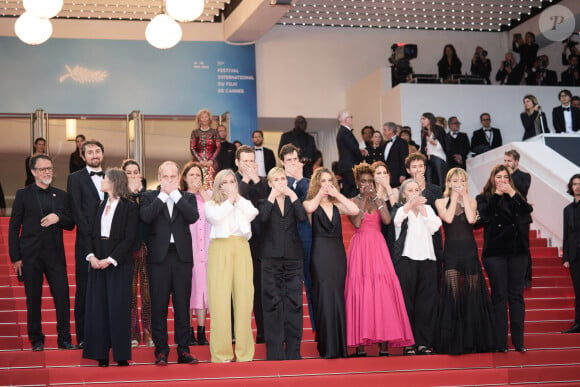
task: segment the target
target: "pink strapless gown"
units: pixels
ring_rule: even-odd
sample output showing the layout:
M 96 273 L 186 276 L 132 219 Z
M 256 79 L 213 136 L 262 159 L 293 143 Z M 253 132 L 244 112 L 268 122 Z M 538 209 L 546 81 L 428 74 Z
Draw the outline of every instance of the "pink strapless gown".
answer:
M 399 281 L 394 269 L 387 245 L 381 231 L 380 218 L 377 210 L 371 214 L 366 213 L 360 227 L 355 232 L 351 240 L 347 258 L 347 273 L 345 287 L 347 346 L 353 346 L 366 345 L 388 341 L 390 346 L 397 347 L 413 345 L 414 341 Z

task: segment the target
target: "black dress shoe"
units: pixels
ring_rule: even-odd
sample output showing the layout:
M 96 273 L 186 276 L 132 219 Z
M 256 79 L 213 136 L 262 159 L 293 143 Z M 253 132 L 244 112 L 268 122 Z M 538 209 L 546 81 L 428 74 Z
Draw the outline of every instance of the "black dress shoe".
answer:
M 98 367 L 108 367 L 109 365 L 109 364 L 108 360 L 104 359 L 100 359 L 102 360 L 98 360 Z
M 384 357 L 389 356 L 389 352 L 387 351 L 379 351 L 379 357 Z
M 129 366 L 129 362 L 127 360 L 117 361 L 118 366 L 124 367 Z
M 257 335 L 256 340 L 256 344 L 260 344 L 265 343 L 265 339 L 263 335 Z
M 350 357 L 366 357 L 367 355 L 367 353 L 363 351 L 358 351 L 357 349 L 357 351 L 347 356 Z
M 506 348 L 498 348 L 497 347 L 496 352 L 503 353 L 507 353 L 508 351 L 508 349 Z
M 59 349 L 68 350 L 76 350 L 80 348 L 76 346 L 71 343 L 71 342 L 66 341 L 61 343 L 58 346 Z
M 36 344 L 32 344 L 32 351 L 39 352 L 44 350 L 44 346 L 43 343 L 34 343 Z
M 578 324 L 574 324 L 570 329 L 562 331 L 562 333 L 580 333 L 580 325 Z
M 79 349 L 83 349 L 84 347 L 84 341 L 80 341 L 78 345 L 78 347 Z
M 165 366 L 168 364 L 167 361 L 167 356 L 164 354 L 158 354 L 155 361 L 155 364 L 159 366 Z
M 527 351 L 525 347 L 521 346 L 516 346 L 515 349 L 516 351 L 521 352 L 525 352 Z
M 196 364 L 199 362 L 197 358 L 193 357 L 190 353 L 184 352 L 183 352 L 179 355 L 178 359 L 178 363 L 181 364 Z

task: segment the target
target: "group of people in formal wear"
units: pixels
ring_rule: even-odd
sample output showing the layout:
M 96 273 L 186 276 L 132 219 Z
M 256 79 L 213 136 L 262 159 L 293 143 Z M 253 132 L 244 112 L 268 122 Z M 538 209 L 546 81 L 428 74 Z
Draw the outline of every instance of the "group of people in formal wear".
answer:
M 361 147 L 352 132 L 352 116 L 346 111 L 339 112 L 337 142 L 339 157 L 337 168 L 342 187 L 332 169 L 322 167 L 313 137 L 306 132 L 306 119 L 298 115 L 294 129 L 283 134 L 278 154 L 281 166 L 277 166 L 273 152 L 263 147 L 263 132 L 253 132 L 253 147 L 243 145 L 237 148 L 227 141 L 227 127 L 213 122 L 209 110 L 199 111 L 189 145 L 193 160 L 181 168 L 171 160 L 159 165 L 157 190 L 146 190 L 138 161 L 126 159 L 120 168 L 103 169 L 104 147 L 98 140 L 80 141 L 78 151 L 85 166 L 68 176 L 67 193 L 51 186 L 54 171 L 51 158 L 44 153 L 33 154 L 28 163 L 34 182 L 17 192 L 9 227 L 10 257 L 18 274 L 23 274 L 27 298 L 29 338 L 34 351 L 44 350 L 40 305 L 43 276 L 49 281 L 57 312 L 58 348 L 83 349 L 83 356 L 107 368 L 110 354 L 120 367 L 129 365 L 132 346 L 153 346 L 156 365 L 167 365 L 170 352 L 167 323 L 171 298 L 178 364 L 197 364 L 189 346 L 209 344 L 212 362 L 252 361 L 256 343 L 265 342 L 267 360 L 299 360 L 303 326 L 302 294 L 304 285 L 319 354 L 324 359 L 351 356 L 366 356 L 365 346 L 378 344 L 380 356 L 389 356 L 389 347 L 403 347 L 406 355 L 441 353 L 455 354 L 507 350 L 508 320 L 514 349 L 525 352 L 523 329 L 526 270 L 531 267 L 528 235 L 532 209 L 526 200 L 530 177 L 518 169 L 519 155 L 514 149 L 506 153 L 503 164 L 494 167 L 482 192 L 474 199 L 469 195 L 464 153 L 452 153 L 445 147 L 457 137 L 436 125 L 433 113 L 422 114 L 422 140 L 418 152 L 409 152 L 410 143 L 400 138 L 396 123 L 385 123 L 382 133 L 387 140 L 379 160 L 366 159 L 374 153 Z M 75 226 L 75 317 L 77 346 L 71 342 L 68 285 L 62 232 Z M 484 280 L 473 233 L 474 227 L 484 227 L 482 263 L 490 279 L 491 297 Z M 484 113 L 481 131 L 488 149 L 502 137 L 499 131 L 488 136 L 489 114 Z M 347 251 L 344 246 L 341 219 L 344 214 L 356 229 Z M 564 241 L 577 240 L 578 226 L 571 207 Z M 565 250 L 565 262 L 577 276 L 576 241 Z M 580 199 L 580 179 L 571 180 L 570 192 Z M 211 335 L 206 335 L 206 317 L 210 315 Z M 457 117 L 451 117 L 450 128 L 458 127 Z M 252 314 L 256 323 L 256 338 L 252 331 Z M 470 149 L 478 148 L 475 133 Z M 198 327 L 191 328 L 194 314 Z

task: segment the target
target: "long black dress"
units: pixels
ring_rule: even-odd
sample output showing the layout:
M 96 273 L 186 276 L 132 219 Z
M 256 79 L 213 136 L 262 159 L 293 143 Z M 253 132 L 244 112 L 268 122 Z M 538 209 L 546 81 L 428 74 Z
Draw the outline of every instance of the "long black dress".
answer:
M 443 223 L 445 234 L 443 283 L 436 332 L 436 343 L 435 348 L 438 353 L 457 354 L 480 352 L 486 352 L 495 350 L 494 317 L 490 302 L 490 298 L 483 275 L 477 252 L 477 247 L 473 234 L 473 227 L 467 220 L 463 208 L 458 207 L 452 223 Z
M 312 295 L 314 318 L 317 329 L 319 354 L 323 358 L 338 358 L 347 356 L 344 288 L 346 277 L 346 255 L 342 238 L 342 230 L 340 214 L 336 206 L 333 206 L 333 216 L 330 220 L 320 205 L 312 215 L 312 251 L 311 255 Z

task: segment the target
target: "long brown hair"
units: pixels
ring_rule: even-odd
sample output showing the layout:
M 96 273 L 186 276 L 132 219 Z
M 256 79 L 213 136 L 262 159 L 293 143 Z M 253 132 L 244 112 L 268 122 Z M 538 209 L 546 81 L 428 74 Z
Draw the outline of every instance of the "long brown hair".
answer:
M 203 170 L 198 162 L 194 161 L 190 161 L 184 165 L 179 177 L 179 182 L 180 190 L 185 191 L 189 189 L 188 185 L 186 181 L 186 177 L 189 171 L 194 167 L 199 169 L 202 177 L 202 184 L 205 183 L 205 176 L 203 172 Z
M 131 199 L 131 193 L 128 187 L 128 179 L 126 173 L 122 169 L 118 168 L 109 168 L 105 174 L 112 186 L 113 190 L 113 196 L 126 199 Z
M 306 200 L 311 200 L 317 195 L 321 188 L 321 178 L 324 173 L 327 173 L 331 175 L 332 182 L 338 191 L 339 189 L 338 182 L 334 173 L 329 169 L 325 167 L 321 167 L 316 169 L 311 177 L 310 183 L 307 195 Z M 332 203 L 336 203 L 338 200 L 332 197 L 329 197 L 329 199 Z
M 490 175 L 486 183 L 483 188 L 482 195 L 489 196 L 494 194 L 496 190 L 495 181 L 495 175 L 502 171 L 506 171 L 508 175 L 511 187 L 517 191 L 517 189 L 515 188 L 511 174 L 508 168 L 501 164 L 492 168 Z

